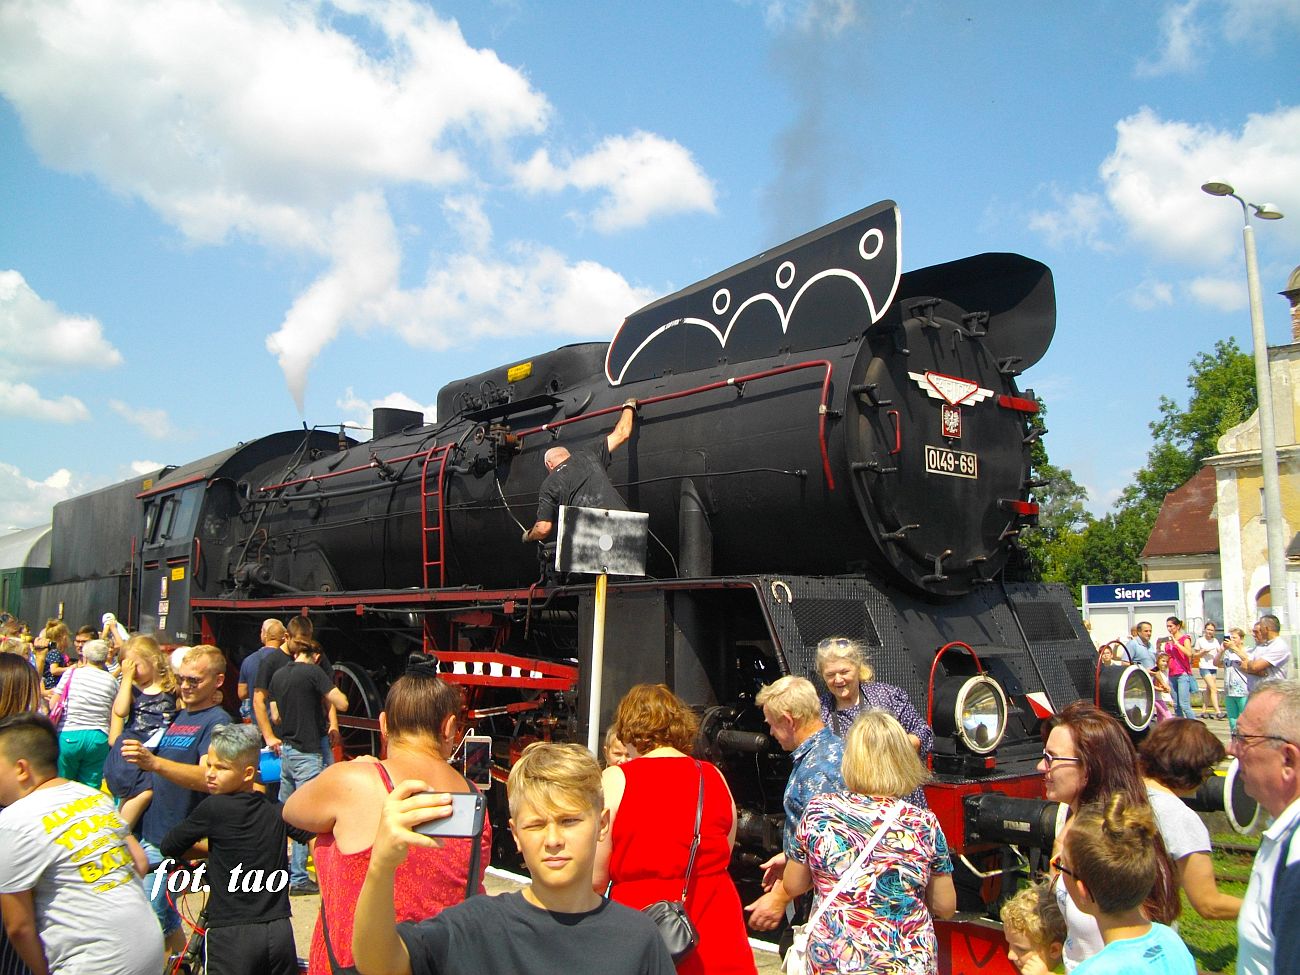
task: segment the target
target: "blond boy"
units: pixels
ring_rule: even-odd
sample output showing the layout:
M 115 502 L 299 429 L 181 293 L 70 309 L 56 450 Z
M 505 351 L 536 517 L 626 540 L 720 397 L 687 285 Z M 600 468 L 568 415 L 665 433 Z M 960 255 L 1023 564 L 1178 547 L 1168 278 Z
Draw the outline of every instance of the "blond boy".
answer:
M 1063 945 L 1067 934 L 1065 921 L 1049 886 L 1042 884 L 1034 884 L 1020 890 L 1002 906 L 1000 913 L 1008 948 L 1008 958 L 1022 975 L 1047 975 L 1061 966 Z
M 384 805 L 366 876 L 357 904 L 352 949 L 360 975 L 401 975 L 525 973 L 582 975 L 674 975 L 675 968 L 655 926 L 643 914 L 594 894 L 592 880 L 597 844 L 609 828 L 609 814 L 604 808 L 600 768 L 590 752 L 578 745 L 537 742 L 527 747 L 512 769 L 507 783 L 511 831 L 531 877 L 531 884 L 519 893 L 474 897 L 425 921 L 395 924 L 394 873 L 411 846 L 437 846 L 437 839 L 412 831 L 412 826 L 451 815 L 451 796 L 428 792 L 426 783 L 409 779 L 397 785 Z

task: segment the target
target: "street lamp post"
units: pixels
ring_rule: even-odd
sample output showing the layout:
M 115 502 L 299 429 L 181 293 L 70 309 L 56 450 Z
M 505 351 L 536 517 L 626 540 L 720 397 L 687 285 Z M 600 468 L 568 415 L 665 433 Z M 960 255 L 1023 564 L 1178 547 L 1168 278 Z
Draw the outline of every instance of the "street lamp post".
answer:
M 1273 612 L 1285 626 L 1289 602 L 1276 435 L 1267 342 L 1259 285 L 1256 250 L 1251 222 L 1251 210 L 1259 219 L 1278 220 L 1284 215 L 1270 204 L 1257 205 L 1246 201 L 1236 194 L 1232 186 L 1222 182 L 1207 182 L 1200 187 L 1208 195 L 1233 198 L 1241 205 L 1243 216 L 1243 233 L 1258 401 L 1267 549 L 1270 583 L 1270 600 Z

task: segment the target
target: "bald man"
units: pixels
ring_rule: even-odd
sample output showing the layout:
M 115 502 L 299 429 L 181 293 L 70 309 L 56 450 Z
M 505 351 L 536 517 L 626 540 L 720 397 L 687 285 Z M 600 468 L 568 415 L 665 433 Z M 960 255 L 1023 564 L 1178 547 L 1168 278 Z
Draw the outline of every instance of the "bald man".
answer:
M 544 563 L 549 567 L 553 565 L 555 548 L 554 531 L 560 505 L 620 510 L 627 510 L 627 506 L 607 475 L 612 452 L 629 439 L 633 428 L 637 404 L 635 399 L 628 399 L 622 406 L 618 422 L 605 440 L 599 457 L 582 450 L 571 453 L 566 447 L 554 447 L 546 451 L 543 459 L 549 474 L 541 485 L 535 525 L 523 533 L 522 539 L 525 543 L 537 541 L 542 543 Z

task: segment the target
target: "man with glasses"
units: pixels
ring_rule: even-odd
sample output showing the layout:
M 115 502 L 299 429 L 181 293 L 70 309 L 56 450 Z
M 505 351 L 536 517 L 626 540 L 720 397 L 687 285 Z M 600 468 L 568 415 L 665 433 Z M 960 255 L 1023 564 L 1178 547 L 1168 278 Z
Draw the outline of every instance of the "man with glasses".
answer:
M 1300 972 L 1300 866 L 1300 843 L 1294 841 L 1300 822 L 1300 681 L 1270 681 L 1258 687 L 1251 695 L 1231 737 L 1230 752 L 1239 761 L 1239 774 L 1246 790 L 1275 820 L 1263 834 L 1238 919 L 1237 975 L 1295 975 Z
M 206 775 L 206 757 L 212 732 L 217 727 L 231 723 L 230 715 L 220 706 L 227 663 L 222 652 L 213 645 L 200 645 L 189 650 L 176 674 L 182 707 L 153 751 L 134 739 L 126 741 L 122 749 L 122 757 L 154 775 L 154 798 L 142 817 L 140 833 L 151 871 L 156 871 L 163 860 L 159 846 L 169 831 L 188 817 L 207 794 Z M 144 881 L 165 936 L 169 952 L 182 950 L 184 941 L 179 916 L 166 898 L 166 882 L 156 883 L 152 872 Z

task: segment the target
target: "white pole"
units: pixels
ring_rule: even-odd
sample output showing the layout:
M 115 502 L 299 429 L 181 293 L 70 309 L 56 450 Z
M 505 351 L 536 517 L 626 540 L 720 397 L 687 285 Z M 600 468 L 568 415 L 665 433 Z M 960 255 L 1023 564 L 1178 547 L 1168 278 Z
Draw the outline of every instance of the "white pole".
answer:
M 1272 611 L 1285 629 L 1288 614 L 1289 592 L 1287 577 L 1276 432 L 1267 339 L 1262 309 L 1254 236 L 1246 206 L 1243 201 L 1244 226 L 1243 233 L 1246 259 L 1253 347 L 1258 399 L 1266 533 Z

